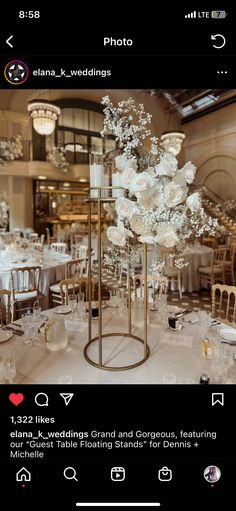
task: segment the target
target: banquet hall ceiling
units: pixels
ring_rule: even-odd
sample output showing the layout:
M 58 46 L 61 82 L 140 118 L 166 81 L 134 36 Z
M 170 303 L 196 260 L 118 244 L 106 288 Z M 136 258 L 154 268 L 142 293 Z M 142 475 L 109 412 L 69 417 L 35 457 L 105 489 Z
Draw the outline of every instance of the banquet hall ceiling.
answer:
M 164 116 L 172 114 L 177 115 L 183 124 L 199 116 L 236 101 L 236 90 L 228 89 L 132 89 L 115 89 L 110 90 L 104 89 L 79 89 L 27 90 L 23 89 L 17 90 L 6 90 L 0 90 L 0 110 L 6 110 L 27 113 L 27 106 L 29 101 L 34 100 L 45 100 L 54 101 L 68 98 L 89 100 L 100 103 L 103 96 L 109 94 L 114 103 L 121 99 L 127 99 L 131 96 L 139 102 L 142 102 L 148 111 L 152 112 L 152 105 L 156 105 L 162 112 Z
M 28 102 L 35 99 L 52 101 L 70 98 L 77 99 L 75 98 L 88 100 L 100 103 L 102 96 L 109 94 L 114 101 L 120 100 L 122 94 L 122 99 L 128 99 L 131 94 L 134 98 L 142 91 L 138 90 L 126 90 L 88 89 L 69 89 L 37 90 L 28 89 L 30 90 L 20 89 L 22 90 L 0 90 L 0 109 L 6 109 L 26 113 Z M 144 97 L 145 93 L 143 93 Z
M 179 114 L 183 122 L 188 118 L 192 119 L 200 114 L 207 113 L 213 109 L 215 109 L 236 101 L 236 89 L 147 89 L 146 92 L 149 93 L 152 98 L 162 98 L 164 101 L 166 114 L 175 113 Z

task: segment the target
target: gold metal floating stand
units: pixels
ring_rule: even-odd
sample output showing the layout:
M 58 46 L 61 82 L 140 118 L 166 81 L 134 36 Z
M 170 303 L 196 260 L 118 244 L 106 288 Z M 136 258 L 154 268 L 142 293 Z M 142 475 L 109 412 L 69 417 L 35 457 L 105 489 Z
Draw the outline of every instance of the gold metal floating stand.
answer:
M 101 230 L 102 226 L 102 205 L 105 203 L 114 203 L 117 197 L 112 197 L 112 190 L 116 189 L 121 190 L 120 186 L 108 186 L 106 187 L 92 187 L 86 190 L 88 193 L 88 197 L 87 201 L 89 210 L 88 215 L 88 296 L 89 302 L 88 307 L 89 311 L 88 342 L 84 349 L 84 356 L 88 363 L 100 369 L 111 371 L 122 371 L 138 367 L 148 359 L 150 353 L 147 341 L 148 299 L 147 276 L 147 245 L 143 243 L 144 257 L 144 266 L 143 270 L 144 282 L 144 316 L 143 320 L 144 334 L 142 338 L 132 334 L 132 319 L 131 296 L 130 269 L 130 262 L 129 257 L 127 262 L 128 320 L 128 331 L 124 333 L 122 332 L 103 333 L 102 300 L 102 234 Z M 117 336 L 129 338 L 143 344 L 143 357 L 136 363 L 124 366 L 114 366 L 105 364 L 103 354 L 103 342 L 104 338 L 113 337 L 119 337 Z M 97 210 L 98 226 L 97 248 L 98 258 L 98 335 L 92 338 L 92 264 L 91 245 L 92 207 L 94 210 L 94 204 Z M 89 349 L 92 343 L 98 341 L 98 349 L 96 361 L 89 357 Z M 91 197 L 91 195 L 97 195 L 97 197 Z

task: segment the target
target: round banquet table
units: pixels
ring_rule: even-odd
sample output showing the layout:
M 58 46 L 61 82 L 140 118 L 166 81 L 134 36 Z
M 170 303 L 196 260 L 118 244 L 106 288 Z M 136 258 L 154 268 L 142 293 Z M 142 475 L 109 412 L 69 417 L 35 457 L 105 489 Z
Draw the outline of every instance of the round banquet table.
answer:
M 88 324 L 87 320 L 78 325 L 70 313 L 65 315 L 65 324 L 68 337 L 68 346 L 60 351 L 48 351 L 42 330 L 42 340 L 34 342 L 33 346 L 24 346 L 24 336 L 14 335 L 9 341 L 0 343 L 0 355 L 4 355 L 4 350 L 13 349 L 16 353 L 16 371 L 15 384 L 57 384 L 69 378 L 73 384 L 164 384 L 173 374 L 177 379 L 177 383 L 198 383 L 203 372 L 213 378 L 212 361 L 202 356 L 201 341 L 199 326 L 188 322 L 188 315 L 180 333 L 171 331 L 166 324 L 158 322 L 157 312 L 150 312 L 148 330 L 148 344 L 150 348 L 150 356 L 144 364 L 134 369 L 126 371 L 105 371 L 92 366 L 85 360 L 83 351 L 88 338 Z M 103 353 L 105 362 L 117 365 L 132 363 L 139 359 L 143 348 L 142 344 L 121 336 L 108 338 L 104 343 Z M 120 316 L 116 309 L 109 307 L 104 310 L 103 321 L 106 332 L 127 331 L 128 316 Z M 98 346 L 94 344 L 91 348 L 91 353 L 95 359 L 98 353 Z M 92 325 L 92 334 L 97 335 L 98 322 L 94 321 Z M 142 329 L 134 328 L 134 334 L 143 336 Z M 46 316 L 54 315 L 53 309 L 44 312 Z M 210 327 L 208 336 L 214 334 L 214 327 Z M 235 379 L 236 373 L 236 362 L 232 369 Z M 175 339 L 182 340 L 182 344 Z M 232 347 L 233 352 L 236 347 Z
M 197 244 L 187 245 L 183 252 L 184 261 L 189 264 L 182 268 L 181 275 L 182 288 L 182 292 L 191 292 L 199 290 L 198 277 L 198 268 L 202 266 L 210 266 L 213 251 L 212 248 L 200 245 L 199 243 L 195 243 Z M 148 273 L 151 272 L 151 267 L 154 257 L 158 254 L 156 253 L 153 245 L 149 245 L 147 252 L 147 263 Z M 172 281 L 170 286 L 171 290 L 176 290 L 176 283 Z M 140 254 L 141 252 L 142 263 L 143 265 L 143 252 L 141 249 Z

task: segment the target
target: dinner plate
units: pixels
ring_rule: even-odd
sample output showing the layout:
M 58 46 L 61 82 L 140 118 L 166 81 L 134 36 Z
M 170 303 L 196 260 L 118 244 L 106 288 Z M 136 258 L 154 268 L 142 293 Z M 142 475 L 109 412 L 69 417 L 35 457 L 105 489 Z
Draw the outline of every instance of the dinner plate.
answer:
M 67 314 L 71 312 L 72 312 L 71 308 L 67 306 L 63 306 L 58 308 L 54 310 L 53 309 L 53 313 L 60 314 Z
M 232 342 L 235 342 L 236 344 L 236 328 L 235 330 L 231 328 L 220 329 L 220 334 L 222 338 Z
M 11 331 L 0 330 L 0 343 L 5 342 L 9 340 L 13 337 L 13 332 Z

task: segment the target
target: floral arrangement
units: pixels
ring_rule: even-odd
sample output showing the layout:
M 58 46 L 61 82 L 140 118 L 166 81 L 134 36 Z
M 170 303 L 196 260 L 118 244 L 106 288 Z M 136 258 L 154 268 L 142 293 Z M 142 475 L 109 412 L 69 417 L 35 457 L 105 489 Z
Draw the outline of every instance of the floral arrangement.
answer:
M 23 156 L 23 147 L 21 135 L 16 135 L 16 136 L 10 139 L 6 140 L 0 140 L 0 164 L 2 165 L 6 163 L 8 161 L 13 161 Z
M 117 217 L 117 225 L 108 227 L 107 232 L 108 239 L 115 245 L 123 247 L 128 243 L 132 245 L 138 242 L 152 244 L 156 243 L 167 248 L 172 248 L 181 252 L 185 242 L 193 236 L 199 237 L 205 232 L 213 234 L 217 226 L 217 220 L 207 216 L 202 206 L 200 194 L 196 192 L 189 194 L 189 185 L 194 181 L 196 168 L 191 162 L 187 162 L 182 168 L 178 169 L 178 162 L 174 155 L 163 150 L 160 146 L 158 138 L 151 136 L 151 132 L 148 127 L 151 121 L 151 115 L 146 113 L 142 104 L 137 105 L 132 98 L 118 103 L 117 107 L 113 105 L 108 95 L 102 101 L 105 116 L 102 137 L 109 133 L 113 133 L 122 148 L 122 153 L 115 158 L 116 167 L 121 174 L 120 181 L 122 187 L 128 191 L 128 197 L 118 197 L 115 203 Z
M 7 202 L 4 194 L 0 194 L 0 227 L 2 228 L 6 228 L 8 224 L 8 217 L 9 205 Z
M 69 169 L 69 164 L 66 160 L 65 155 L 65 150 L 63 147 L 59 146 L 55 146 L 51 139 L 49 137 L 46 142 L 47 161 L 51 163 L 60 170 L 64 173 L 67 173 Z

